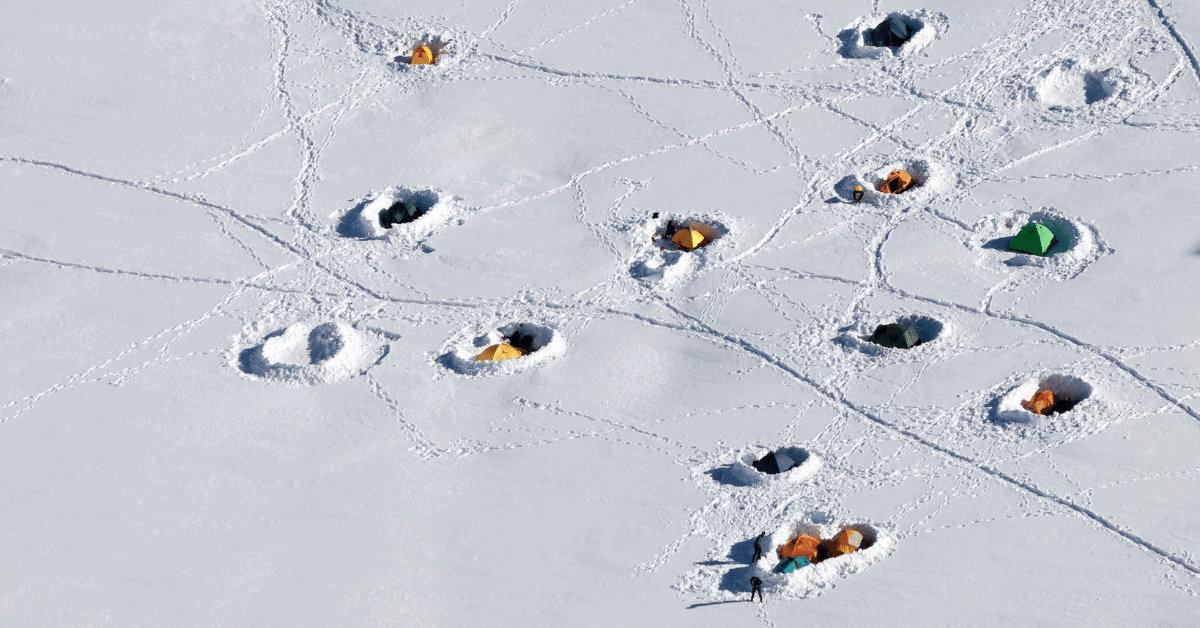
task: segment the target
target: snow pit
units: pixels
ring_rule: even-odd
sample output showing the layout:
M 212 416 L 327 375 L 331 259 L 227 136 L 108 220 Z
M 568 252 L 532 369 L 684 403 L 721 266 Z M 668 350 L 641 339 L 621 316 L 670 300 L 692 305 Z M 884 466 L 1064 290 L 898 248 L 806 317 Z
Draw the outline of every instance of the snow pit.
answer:
M 851 59 L 871 59 L 910 58 L 927 47 L 943 32 L 947 31 L 949 19 L 943 14 L 922 10 L 907 14 L 903 13 L 879 14 L 859 17 L 836 36 L 842 43 L 838 51 L 841 56 Z M 890 17 L 896 17 L 909 28 L 910 38 L 900 47 L 878 47 L 867 45 L 866 40 L 868 32 Z
M 896 538 L 890 531 L 867 522 L 857 521 L 846 521 L 838 523 L 795 522 L 783 526 L 770 535 L 770 551 L 754 565 L 754 574 L 763 579 L 763 591 L 768 597 L 803 598 L 818 595 L 835 586 L 838 581 L 860 572 L 890 555 L 896 547 Z M 772 568 L 780 561 L 774 550 L 800 534 L 806 534 L 822 540 L 823 553 L 818 555 L 818 562 L 787 574 L 772 573 Z M 858 552 L 821 560 L 820 556 L 825 555 L 832 540 L 845 529 L 854 529 L 863 536 Z
M 1046 270 L 1059 280 L 1069 279 L 1076 276 L 1102 255 L 1113 252 L 1111 248 L 1104 244 L 1096 227 L 1080 218 L 1071 219 L 1064 216 L 1053 208 L 1047 207 L 1035 212 L 1012 211 L 985 217 L 975 224 L 971 246 L 981 252 L 976 265 L 1016 267 L 1034 267 Z M 1053 234 L 1057 241 L 1043 257 L 1009 250 L 1008 243 L 1029 221 L 1045 225 Z
M 936 318 L 922 314 L 906 313 L 865 319 L 857 324 L 843 329 L 841 333 L 834 338 L 834 342 L 848 349 L 853 349 L 868 355 L 877 356 L 891 355 L 901 351 L 913 351 L 925 347 L 930 343 L 944 338 L 949 334 L 950 328 L 947 324 Z M 915 328 L 920 339 L 920 344 L 906 350 L 896 350 L 873 343 L 869 340 L 877 326 L 890 323 L 894 323 Z
M 328 322 L 313 326 L 303 323 L 296 323 L 266 336 L 262 343 L 238 353 L 238 366 L 244 374 L 268 380 L 299 385 L 312 385 L 333 382 L 359 373 L 373 352 L 354 329 L 343 323 Z
M 685 277 L 701 270 L 706 265 L 723 260 L 731 254 L 734 248 L 734 222 L 729 218 L 720 213 L 692 214 L 690 218 L 660 216 L 626 228 L 634 235 L 633 254 L 629 263 L 630 274 L 635 278 L 663 289 L 672 288 Z M 694 226 L 705 236 L 707 242 L 691 251 L 685 251 L 669 239 L 662 237 L 670 220 L 674 220 L 678 229 Z
M 369 240 L 382 240 L 403 248 L 416 249 L 435 233 L 450 223 L 465 217 L 467 211 L 461 205 L 461 198 L 438 190 L 412 188 L 398 185 L 366 198 L 341 215 L 336 230 L 341 237 Z M 397 202 L 413 203 L 423 213 L 413 221 L 393 226 L 389 229 L 383 227 L 380 221 L 380 214 Z M 330 217 L 339 217 L 337 212 Z
M 779 486 L 808 481 L 820 470 L 822 463 L 821 459 L 807 450 L 798 447 L 784 446 L 773 450 L 758 448 L 742 451 L 733 462 L 711 470 L 707 474 L 719 484 L 742 487 L 765 485 Z M 764 474 L 752 466 L 753 461 L 760 459 L 771 451 L 785 454 L 798 464 L 782 474 Z
M 1003 396 L 997 405 L 995 415 L 996 420 L 1001 422 L 1031 424 L 1039 422 L 1047 417 L 1035 413 L 1025 408 L 1021 402 L 1030 400 L 1039 390 L 1050 390 L 1056 401 L 1054 408 L 1055 415 L 1072 410 L 1077 405 L 1092 395 L 1093 387 L 1080 378 L 1061 374 L 1053 374 L 1042 378 L 1030 379 Z
M 418 72 L 423 71 L 432 71 L 456 64 L 459 60 L 459 42 L 464 40 L 464 35 L 456 35 L 448 31 L 437 34 L 426 32 L 403 42 L 394 43 L 391 51 L 394 56 L 391 62 L 399 69 Z M 418 46 L 426 46 L 434 55 L 434 63 L 430 65 L 412 65 L 413 54 Z
M 1120 90 L 1120 86 L 1124 83 L 1124 74 L 1118 67 L 1099 71 L 1073 60 L 1067 59 L 1041 74 L 1036 89 L 1037 99 L 1044 104 L 1053 108 L 1073 108 L 1092 105 L 1108 98 Z
M 520 323 L 501 326 L 482 326 L 464 329 L 449 341 L 432 360 L 433 364 L 443 370 L 460 376 L 473 377 L 504 376 L 541 366 L 565 354 L 567 347 L 566 339 L 551 327 L 530 323 Z M 516 331 L 533 337 L 533 351 L 521 357 L 499 361 L 477 361 L 476 357 L 487 347 L 505 342 Z
M 924 203 L 939 195 L 943 195 L 949 192 L 952 184 L 950 175 L 940 164 L 924 159 L 914 159 L 906 161 L 893 162 L 863 174 L 854 174 L 847 176 L 834 185 L 834 193 L 845 202 L 854 203 L 854 187 L 861 186 L 864 192 L 863 200 L 857 204 L 884 209 L 897 208 Z M 879 193 L 879 187 L 894 170 L 903 170 L 913 178 L 913 186 L 898 194 Z

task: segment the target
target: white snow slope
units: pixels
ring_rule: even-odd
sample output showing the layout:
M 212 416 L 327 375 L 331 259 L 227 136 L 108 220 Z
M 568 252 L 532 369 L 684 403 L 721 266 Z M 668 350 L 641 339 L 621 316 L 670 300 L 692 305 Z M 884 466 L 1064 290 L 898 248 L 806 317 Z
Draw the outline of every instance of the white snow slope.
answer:
M 1163 0 L 834 1 L 591 0 L 253 0 L 115 3 L 54 0 L 4 4 L 0 42 L 0 626 L 1200 626 L 1200 61 L 1200 11 Z M 763 531 L 774 545 L 805 529 L 829 536 L 850 524 L 866 532 L 872 547 L 786 575 L 768 574 L 774 554 L 750 566 L 752 539 Z M 910 46 L 892 51 L 864 47 L 861 33 L 893 13 L 921 28 Z M 653 237 L 667 220 L 709 222 L 720 238 L 689 254 Z M 534 335 L 539 351 L 507 363 L 474 362 L 478 350 L 519 328 Z M 1007 251 L 1007 242 L 1029 219 L 1044 222 L 1060 241 L 1045 259 Z M 1019 406 L 1041 384 L 1081 397 L 1069 412 L 1043 418 Z M 866 342 L 876 324 L 912 322 L 925 342 L 906 352 Z M 790 475 L 759 477 L 747 462 L 780 447 L 804 460 Z M 398 199 L 428 211 L 414 222 L 383 231 L 371 218 Z M 894 197 L 870 189 L 893 168 L 913 169 L 922 186 Z M 407 66 L 414 44 L 447 43 L 437 66 Z M 747 604 L 751 576 L 764 578 L 765 604 Z

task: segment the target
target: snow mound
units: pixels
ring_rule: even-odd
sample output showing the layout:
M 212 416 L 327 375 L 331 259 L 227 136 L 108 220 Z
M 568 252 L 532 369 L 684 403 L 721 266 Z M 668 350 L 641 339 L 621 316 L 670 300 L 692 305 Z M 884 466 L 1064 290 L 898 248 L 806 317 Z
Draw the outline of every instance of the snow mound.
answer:
M 751 463 L 763 457 L 771 450 L 758 447 L 741 452 L 733 462 L 716 468 L 709 472 L 710 477 L 720 484 L 743 487 L 765 484 L 778 485 L 800 483 L 812 479 L 822 466 L 821 459 L 804 448 L 785 446 L 773 450 L 788 455 L 793 461 L 797 462 L 797 466 L 783 473 L 777 474 L 769 474 L 763 473 L 754 468 Z
M 329 383 L 349 377 L 359 372 L 374 352 L 354 329 L 343 323 L 327 322 L 313 326 L 303 323 L 296 323 L 266 336 L 261 344 L 245 349 L 238 354 L 238 367 L 245 374 L 267 380 L 298 385 L 312 385 Z
M 854 187 L 861 186 L 864 192 L 864 197 L 860 204 L 885 209 L 899 208 L 925 203 L 937 196 L 951 192 L 952 178 L 949 172 L 941 164 L 924 159 L 911 159 L 913 160 L 893 162 L 864 174 L 851 174 L 835 184 L 834 193 L 844 201 L 853 203 Z M 886 194 L 878 191 L 879 187 L 890 173 L 896 170 L 902 170 L 911 175 L 915 186 L 899 194 Z
M 1033 378 L 1016 387 L 1000 399 L 996 407 L 995 418 L 998 422 L 1029 424 L 1038 424 L 1057 415 L 1045 416 L 1034 413 L 1024 408 L 1020 402 L 1030 400 L 1037 391 L 1047 389 L 1052 392 L 1056 400 L 1066 400 L 1072 402 L 1078 406 L 1092 395 L 1093 387 L 1083 380 L 1077 377 L 1059 374 L 1053 374 L 1042 378 Z
M 878 14 L 860 17 L 838 34 L 838 39 L 843 42 L 839 52 L 843 57 L 853 59 L 869 59 L 910 58 L 930 45 L 940 34 L 948 29 L 949 19 L 943 14 L 920 10 L 910 14 L 894 12 L 886 15 Z M 865 42 L 866 33 L 890 17 L 896 17 L 910 29 L 911 38 L 898 48 L 868 46 Z
M 565 338 L 552 327 L 530 323 L 518 323 L 500 326 L 484 325 L 464 329 L 447 343 L 431 361 L 441 369 L 460 376 L 478 377 L 505 376 L 544 365 L 566 354 L 567 346 Z M 522 357 L 498 361 L 476 361 L 476 357 L 488 346 L 505 342 L 505 337 L 519 330 L 522 334 L 534 336 L 535 351 Z
M 871 356 L 884 356 L 906 351 L 916 351 L 929 348 L 929 343 L 951 337 L 955 328 L 953 324 L 925 314 L 905 313 L 869 317 L 856 324 L 842 330 L 840 334 L 834 338 L 834 342 L 845 348 L 855 350 Z M 915 327 L 922 343 L 910 349 L 894 349 L 878 345 L 868 341 L 877 326 L 893 323 Z
M 984 265 L 1016 267 L 1034 267 L 1046 270 L 1059 281 L 1075 277 L 1101 256 L 1113 252 L 1100 237 L 1098 229 L 1094 225 L 1079 218 L 1067 218 L 1050 206 L 1035 212 L 1016 210 L 985 217 L 975 224 L 971 245 L 981 253 L 976 265 Z M 1008 243 L 1028 222 L 1036 222 L 1044 225 L 1053 233 L 1058 242 L 1043 256 L 1016 252 L 1008 249 Z
M 401 249 L 416 250 L 438 231 L 450 223 L 462 220 L 467 211 L 461 204 L 462 198 L 436 189 L 424 189 L 396 186 L 362 200 L 351 209 L 341 215 L 337 229 L 338 234 L 344 237 L 371 240 L 384 240 Z M 413 204 L 424 213 L 415 220 L 386 229 L 380 224 L 380 213 L 400 201 Z M 336 212 L 331 217 L 338 217 Z
M 736 222 L 721 212 L 691 213 L 687 217 L 663 216 L 632 224 L 626 228 L 633 234 L 633 253 L 628 265 L 631 276 L 660 290 L 665 290 L 675 287 L 685 278 L 702 271 L 705 267 L 726 259 L 735 250 Z M 710 241 L 690 252 L 681 249 L 668 239 L 657 237 L 665 231 L 668 220 L 675 220 L 677 225 L 685 227 L 694 223 L 702 223 L 712 229 L 705 236 L 711 236 Z

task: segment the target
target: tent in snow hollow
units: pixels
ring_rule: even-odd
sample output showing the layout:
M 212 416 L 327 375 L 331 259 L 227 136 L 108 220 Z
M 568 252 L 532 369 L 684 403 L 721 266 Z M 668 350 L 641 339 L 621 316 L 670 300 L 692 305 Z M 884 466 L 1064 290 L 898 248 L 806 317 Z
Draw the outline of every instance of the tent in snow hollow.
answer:
M 706 243 L 706 239 L 700 231 L 689 226 L 678 230 L 671 238 L 674 243 L 686 251 L 691 251 L 700 246 Z
M 820 540 L 807 534 L 800 534 L 777 548 L 776 553 L 781 559 L 794 558 L 792 557 L 803 558 L 810 562 L 815 560 L 817 556 L 818 550 L 821 544 Z
M 918 332 L 914 327 L 898 324 L 878 325 L 870 338 L 870 342 L 889 348 L 909 349 L 921 343 Z
M 768 474 L 777 474 L 788 470 L 798 465 L 790 457 L 783 453 L 770 452 L 761 459 L 752 462 L 752 466 L 760 472 Z
M 397 201 L 391 206 L 380 213 L 379 216 L 380 225 L 386 229 L 390 229 L 394 225 L 410 222 L 420 217 L 424 212 L 411 203 Z
M 863 535 L 859 531 L 849 528 L 842 531 L 833 541 L 829 550 L 828 558 L 832 558 L 851 553 L 858 550 L 863 540 Z
M 893 47 L 900 46 L 910 39 L 913 33 L 909 29 L 905 23 L 895 16 L 892 16 L 864 34 L 865 43 L 870 46 L 879 47 Z
M 1049 228 L 1041 224 L 1030 222 L 1022 228 L 1018 234 L 1009 242 L 1008 249 L 1043 256 L 1057 243 L 1057 239 Z
M 431 64 L 435 63 L 435 59 L 433 51 L 427 46 L 421 45 L 414 48 L 413 54 L 409 65 L 418 65 Z
M 801 567 L 811 565 L 811 563 L 806 557 L 789 557 L 781 560 L 773 569 L 773 573 L 791 573 Z
M 501 343 L 496 345 L 492 345 L 483 350 L 475 359 L 477 361 L 498 361 L 516 358 L 524 356 L 525 352 L 512 346 L 507 343 Z
M 879 188 L 880 192 L 888 194 L 898 194 L 914 187 L 914 179 L 906 172 L 902 170 L 894 170 L 880 183 Z

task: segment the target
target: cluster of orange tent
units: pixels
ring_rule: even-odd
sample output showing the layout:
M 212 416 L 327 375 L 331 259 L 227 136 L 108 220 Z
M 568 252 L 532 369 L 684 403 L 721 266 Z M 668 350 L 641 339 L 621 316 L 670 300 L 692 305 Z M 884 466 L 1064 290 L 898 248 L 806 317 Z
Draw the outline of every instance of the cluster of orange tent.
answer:
M 863 534 L 858 530 L 851 528 L 846 528 L 832 539 L 823 541 L 806 533 L 798 535 L 776 549 L 777 554 L 782 561 L 792 558 L 803 558 L 809 563 L 814 564 L 824 560 L 852 553 L 859 550 L 864 539 Z

